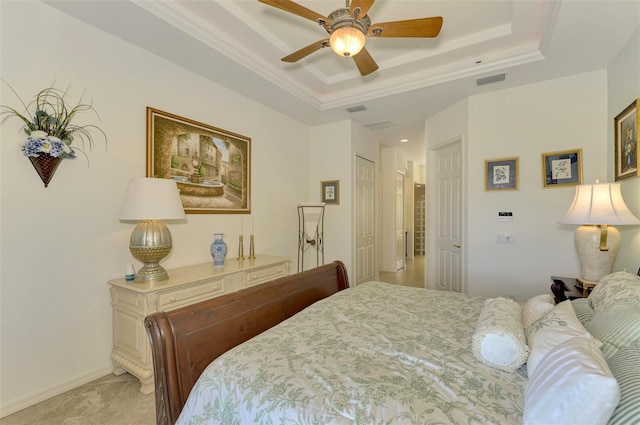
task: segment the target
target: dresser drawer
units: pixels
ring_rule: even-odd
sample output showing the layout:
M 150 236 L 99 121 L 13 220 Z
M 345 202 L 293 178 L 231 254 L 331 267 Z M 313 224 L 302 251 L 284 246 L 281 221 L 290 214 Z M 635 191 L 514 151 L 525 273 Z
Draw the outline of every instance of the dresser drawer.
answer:
M 216 296 L 223 294 L 223 278 L 218 278 L 214 280 L 204 281 L 188 287 L 159 293 L 157 307 L 159 311 L 165 311 L 174 309 Z
M 260 269 L 248 271 L 247 274 L 246 286 L 251 286 L 271 280 L 284 276 L 288 274 L 288 267 L 286 263 L 282 263 L 267 267 L 265 267 Z
M 137 293 L 119 288 L 111 288 L 112 304 L 134 311 L 138 311 L 138 310 L 143 308 L 144 302 L 144 298 Z

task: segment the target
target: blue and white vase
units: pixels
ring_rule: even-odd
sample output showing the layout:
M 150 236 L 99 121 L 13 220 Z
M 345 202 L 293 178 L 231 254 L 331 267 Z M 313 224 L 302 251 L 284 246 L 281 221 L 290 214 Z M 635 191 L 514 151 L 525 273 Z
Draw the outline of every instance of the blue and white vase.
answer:
M 224 266 L 224 258 L 227 252 L 227 246 L 223 239 L 223 233 L 215 233 L 214 235 L 215 239 L 210 248 L 211 254 L 213 258 L 214 266 L 219 267 Z

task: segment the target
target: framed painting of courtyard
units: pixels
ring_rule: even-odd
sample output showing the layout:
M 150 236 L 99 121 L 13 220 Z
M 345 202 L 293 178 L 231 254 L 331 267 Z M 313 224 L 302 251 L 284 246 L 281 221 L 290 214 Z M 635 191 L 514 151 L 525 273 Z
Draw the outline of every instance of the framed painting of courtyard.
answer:
M 180 191 L 180 196 L 186 213 L 232 213 L 247 214 L 251 212 L 251 181 L 250 177 L 251 163 L 251 139 L 225 130 L 149 107 L 147 107 L 147 177 L 163 178 L 175 180 Z

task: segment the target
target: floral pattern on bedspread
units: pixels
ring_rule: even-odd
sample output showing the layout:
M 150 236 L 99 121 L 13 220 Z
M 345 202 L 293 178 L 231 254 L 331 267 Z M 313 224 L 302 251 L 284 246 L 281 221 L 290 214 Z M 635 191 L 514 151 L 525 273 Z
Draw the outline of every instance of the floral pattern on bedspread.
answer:
M 219 357 L 205 370 L 193 389 L 177 424 L 239 424 L 512 424 L 521 423 L 524 387 L 526 379 L 522 373 L 510 373 L 491 368 L 476 361 L 471 351 L 471 339 L 485 299 L 447 292 L 400 286 L 378 282 L 370 282 L 340 292 L 311 306 L 290 319 Z

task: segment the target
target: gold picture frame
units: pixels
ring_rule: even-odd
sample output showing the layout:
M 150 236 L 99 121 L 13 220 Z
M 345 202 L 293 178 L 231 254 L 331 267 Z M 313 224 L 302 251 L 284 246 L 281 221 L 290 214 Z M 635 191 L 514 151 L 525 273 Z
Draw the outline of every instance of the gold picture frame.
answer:
M 638 144 L 639 134 L 638 123 L 640 120 L 640 99 L 637 99 L 615 117 L 614 121 L 615 141 L 615 181 L 635 177 L 640 175 L 640 160 L 638 156 Z
M 567 150 L 545 153 L 541 153 L 542 167 L 542 172 L 543 188 L 549 188 L 571 186 L 582 184 L 582 149 Z
M 147 177 L 172 179 L 177 182 L 182 202 L 186 213 L 230 213 L 249 214 L 251 210 L 251 139 L 222 129 L 152 108 L 147 106 Z
M 502 158 L 485 160 L 485 191 L 518 190 L 519 157 L 510 157 L 506 158 Z
M 332 205 L 339 205 L 339 180 L 333 180 L 331 181 L 321 181 L 321 198 L 322 202 Z

